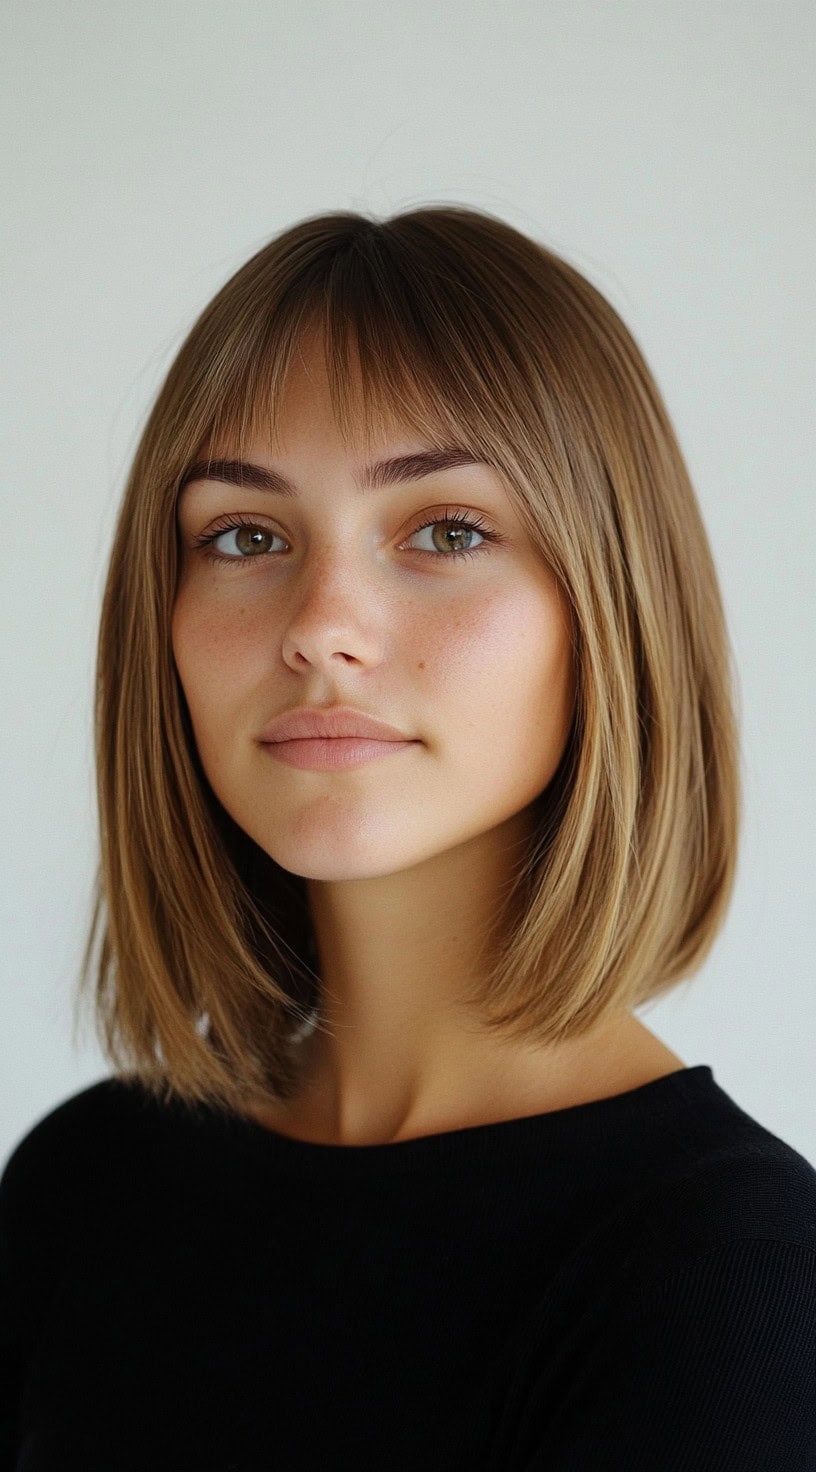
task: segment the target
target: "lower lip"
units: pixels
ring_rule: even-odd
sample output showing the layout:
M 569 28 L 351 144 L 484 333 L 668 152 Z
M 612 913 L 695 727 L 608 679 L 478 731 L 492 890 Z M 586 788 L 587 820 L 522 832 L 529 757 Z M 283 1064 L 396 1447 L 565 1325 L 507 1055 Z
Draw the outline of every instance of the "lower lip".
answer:
M 353 767 L 382 758 L 416 744 L 414 741 L 392 741 L 357 738 L 331 738 L 302 739 L 263 743 L 271 755 L 285 764 L 302 769 L 325 770 Z

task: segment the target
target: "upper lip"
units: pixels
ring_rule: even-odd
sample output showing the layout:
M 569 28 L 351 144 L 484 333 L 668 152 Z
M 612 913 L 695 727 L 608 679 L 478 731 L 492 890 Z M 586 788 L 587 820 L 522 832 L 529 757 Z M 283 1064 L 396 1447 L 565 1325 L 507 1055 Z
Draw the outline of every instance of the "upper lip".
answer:
M 277 742 L 294 739 L 359 737 L 389 741 L 410 739 L 401 731 L 350 706 L 310 707 L 305 706 L 283 712 L 266 726 L 260 737 L 261 743 Z

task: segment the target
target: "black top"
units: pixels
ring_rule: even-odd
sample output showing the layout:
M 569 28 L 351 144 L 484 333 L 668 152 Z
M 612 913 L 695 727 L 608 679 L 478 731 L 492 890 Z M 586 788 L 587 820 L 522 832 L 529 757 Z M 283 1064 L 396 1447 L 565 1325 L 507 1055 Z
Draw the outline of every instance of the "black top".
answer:
M 137 1084 L 109 1077 L 69 1098 L 40 1120 L 16 1146 L 0 1181 L 0 1468 L 24 1472 L 379 1472 L 648 1472 L 805 1472 L 816 1468 L 816 1171 L 806 1159 L 746 1114 L 716 1082 L 710 1066 L 698 1064 L 611 1098 L 556 1111 L 384 1144 L 347 1146 L 299 1142 L 237 1115 L 157 1103 Z

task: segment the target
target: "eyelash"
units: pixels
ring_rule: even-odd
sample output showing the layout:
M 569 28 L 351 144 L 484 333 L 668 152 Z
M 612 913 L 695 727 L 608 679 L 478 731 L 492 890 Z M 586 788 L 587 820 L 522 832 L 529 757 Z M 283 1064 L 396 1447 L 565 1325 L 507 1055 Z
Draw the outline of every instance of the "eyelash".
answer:
M 430 553 L 420 549 L 411 549 L 426 555 L 448 560 L 475 556 L 490 549 L 490 544 L 500 544 L 506 539 L 490 529 L 479 518 L 454 511 L 438 517 L 431 517 L 411 532 L 409 537 L 414 537 L 427 527 L 439 524 L 452 524 L 476 531 L 484 540 L 477 548 L 455 549 L 449 552 Z M 209 532 L 192 539 L 195 549 L 202 551 L 207 560 L 242 565 L 280 554 L 262 553 L 255 556 L 227 556 L 213 550 L 211 545 L 225 532 L 245 526 L 264 531 L 269 529 L 251 519 L 235 514 Z

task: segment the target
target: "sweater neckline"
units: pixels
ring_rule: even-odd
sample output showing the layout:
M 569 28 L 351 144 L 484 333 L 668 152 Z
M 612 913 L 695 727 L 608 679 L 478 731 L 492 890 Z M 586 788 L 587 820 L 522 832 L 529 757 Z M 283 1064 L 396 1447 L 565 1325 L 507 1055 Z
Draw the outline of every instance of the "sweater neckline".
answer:
M 546 1112 L 456 1128 L 395 1141 L 366 1144 L 339 1144 L 304 1140 L 280 1132 L 248 1116 L 234 1113 L 219 1116 L 232 1144 L 281 1165 L 310 1173 L 378 1172 L 470 1163 L 532 1146 L 551 1155 L 612 1143 L 627 1126 L 652 1124 L 664 1129 L 678 1109 L 699 1103 L 713 1090 L 719 1092 L 710 1063 L 687 1066 L 619 1094 Z

